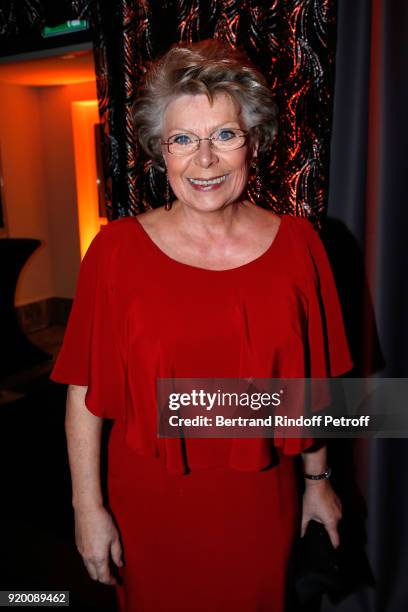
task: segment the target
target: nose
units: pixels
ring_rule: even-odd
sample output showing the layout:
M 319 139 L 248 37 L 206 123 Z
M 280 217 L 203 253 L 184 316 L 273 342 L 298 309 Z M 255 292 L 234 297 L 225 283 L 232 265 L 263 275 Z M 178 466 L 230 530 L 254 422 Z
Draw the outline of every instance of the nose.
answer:
M 212 146 L 210 140 L 201 140 L 200 143 L 199 149 L 196 151 L 194 160 L 197 165 L 204 168 L 208 168 L 218 162 L 218 157 Z

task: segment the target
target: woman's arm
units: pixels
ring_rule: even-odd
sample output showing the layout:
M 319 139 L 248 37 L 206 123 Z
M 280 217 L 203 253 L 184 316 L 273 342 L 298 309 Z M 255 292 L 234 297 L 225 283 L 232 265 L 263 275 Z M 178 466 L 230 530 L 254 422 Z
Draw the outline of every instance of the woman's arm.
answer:
M 70 385 L 68 389 L 65 426 L 72 483 L 72 501 L 75 514 L 75 528 L 76 544 L 91 577 L 106 584 L 116 584 L 116 580 L 112 575 L 109 567 L 110 555 L 118 567 L 122 565 L 121 557 L 122 551 L 119 534 L 109 513 L 103 506 L 100 477 L 100 454 L 103 419 L 92 414 L 85 405 L 86 387 Z
M 334 491 L 328 479 L 314 480 L 305 479 L 305 490 L 303 498 L 301 533 L 302 538 L 306 530 L 309 520 L 314 520 L 323 523 L 329 535 L 332 544 L 336 549 L 339 545 L 340 541 L 337 527 L 342 515 L 341 503 Z M 327 462 L 327 450 L 325 445 L 317 450 L 302 453 L 304 468 L 304 473 L 314 475 L 322 474 L 327 471 L 328 467 Z

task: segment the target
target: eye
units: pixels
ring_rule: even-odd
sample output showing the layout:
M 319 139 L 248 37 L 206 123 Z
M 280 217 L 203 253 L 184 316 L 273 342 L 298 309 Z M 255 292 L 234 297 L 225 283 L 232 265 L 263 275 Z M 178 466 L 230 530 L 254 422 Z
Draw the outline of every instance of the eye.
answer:
M 191 137 L 189 135 L 185 134 L 178 134 L 180 135 L 176 135 L 169 138 L 169 142 L 173 144 L 175 144 L 183 146 L 191 144 L 193 142 Z
M 232 129 L 227 129 L 227 128 L 219 131 L 215 136 L 217 140 L 222 141 L 227 141 L 237 136 L 236 132 Z

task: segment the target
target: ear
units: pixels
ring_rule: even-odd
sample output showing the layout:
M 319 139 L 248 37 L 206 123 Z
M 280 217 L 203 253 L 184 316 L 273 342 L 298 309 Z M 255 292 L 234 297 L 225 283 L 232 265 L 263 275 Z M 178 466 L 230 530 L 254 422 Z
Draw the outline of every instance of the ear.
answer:
M 164 156 L 162 156 L 160 162 L 155 162 L 154 164 L 157 169 L 161 172 L 163 173 L 167 173 L 167 165 L 166 160 Z
M 254 140 L 251 144 L 249 152 L 249 158 L 251 163 L 253 163 L 256 159 L 258 156 L 259 144 L 257 140 Z

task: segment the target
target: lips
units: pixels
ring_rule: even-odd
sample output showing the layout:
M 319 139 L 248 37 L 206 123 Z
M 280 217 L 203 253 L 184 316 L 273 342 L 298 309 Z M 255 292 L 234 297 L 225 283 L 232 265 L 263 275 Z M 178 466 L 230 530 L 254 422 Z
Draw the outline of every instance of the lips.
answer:
M 200 179 L 192 178 L 188 177 L 188 181 L 194 186 L 201 187 L 209 187 L 222 184 L 226 179 L 228 175 L 227 174 L 209 179 Z

